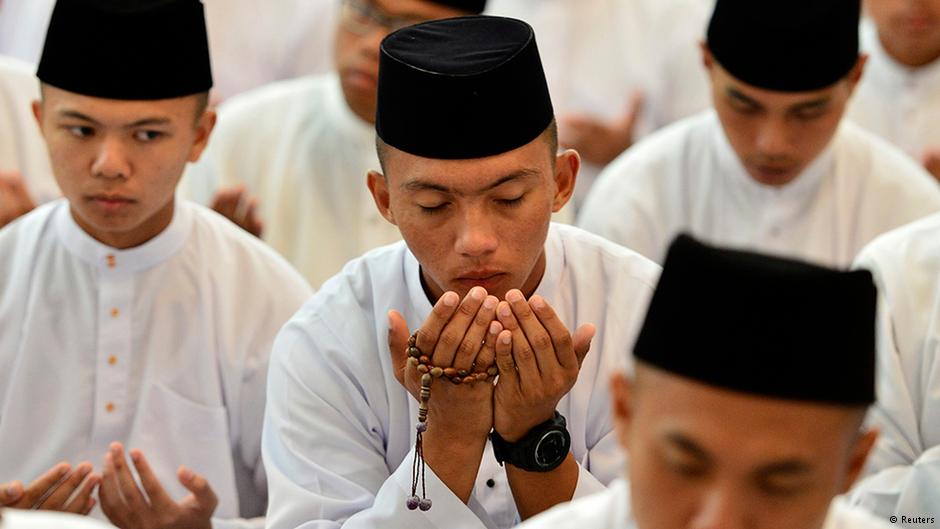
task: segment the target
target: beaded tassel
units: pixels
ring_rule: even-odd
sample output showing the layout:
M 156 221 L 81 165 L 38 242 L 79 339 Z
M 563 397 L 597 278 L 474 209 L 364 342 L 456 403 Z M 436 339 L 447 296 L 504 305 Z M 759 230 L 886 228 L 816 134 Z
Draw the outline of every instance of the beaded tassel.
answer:
M 431 385 L 434 378 L 430 372 L 426 361 L 420 363 L 419 368 L 423 367 L 422 373 L 418 421 L 416 425 L 416 433 L 415 454 L 412 475 L 412 494 L 408 499 L 406 505 L 409 510 L 419 508 L 422 512 L 430 509 L 432 504 L 431 500 L 427 498 L 425 478 L 425 471 L 426 465 L 423 450 L 423 434 L 427 429 L 427 419 Z M 415 344 L 414 334 L 409 340 L 409 355 L 413 360 L 423 357 Z M 420 482 L 421 497 L 416 494 Z

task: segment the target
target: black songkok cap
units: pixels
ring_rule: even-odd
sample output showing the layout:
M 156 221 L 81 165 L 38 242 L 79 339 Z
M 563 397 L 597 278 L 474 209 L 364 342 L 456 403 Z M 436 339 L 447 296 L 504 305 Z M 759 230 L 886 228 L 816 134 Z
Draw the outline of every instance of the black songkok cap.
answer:
M 478 14 L 483 12 L 486 6 L 486 0 L 432 0 L 436 3 L 448 6 L 469 13 L 476 13 Z
M 859 33 L 860 0 L 717 0 L 707 33 L 708 46 L 718 63 L 734 77 L 750 85 L 773 91 L 796 92 L 822 89 L 835 83 L 848 74 L 856 63 L 859 55 Z
M 838 271 L 797 261 L 746 252 L 708 247 L 683 234 L 672 243 L 634 351 L 637 360 L 674 374 L 725 389 L 775 398 L 845 405 L 868 405 L 875 400 L 875 318 L 877 294 L 869 271 Z
M 51 18 L 37 75 L 42 82 L 64 90 L 93 97 L 128 100 L 151 100 L 179 97 L 207 91 L 213 86 L 203 5 L 199 0 L 58 0 Z
M 532 142 L 548 127 L 554 116 L 550 96 L 532 28 L 524 22 L 508 18 L 485 16 L 471 16 L 428 22 L 404 28 L 389 35 L 381 44 L 376 123 L 377 134 L 387 144 L 416 156 L 439 159 L 472 159 L 505 153 Z

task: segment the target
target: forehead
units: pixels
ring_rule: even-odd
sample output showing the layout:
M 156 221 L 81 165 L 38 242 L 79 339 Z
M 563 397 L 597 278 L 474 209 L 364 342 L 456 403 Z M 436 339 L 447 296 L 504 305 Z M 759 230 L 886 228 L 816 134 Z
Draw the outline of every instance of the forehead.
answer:
M 754 102 L 768 108 L 791 107 L 826 100 L 834 96 L 842 86 L 843 80 L 819 90 L 800 92 L 783 92 L 764 89 L 744 82 L 736 78 L 716 62 L 713 72 L 714 77 L 717 82 L 720 95 L 724 97 L 731 95 L 741 95 Z
M 648 367 L 638 369 L 639 382 L 635 413 L 636 427 L 664 441 L 670 433 L 680 433 L 711 452 L 739 458 L 748 453 L 756 457 L 813 457 L 845 446 L 854 436 L 854 415 L 851 410 L 837 406 L 769 398 L 721 389 Z
M 92 97 L 63 90 L 47 85 L 42 90 L 43 102 L 46 113 L 51 117 L 63 117 L 70 113 L 78 113 L 105 124 L 114 123 L 128 123 L 143 120 L 163 120 L 172 122 L 178 120 L 191 120 L 199 97 L 194 95 L 162 100 L 121 100 Z

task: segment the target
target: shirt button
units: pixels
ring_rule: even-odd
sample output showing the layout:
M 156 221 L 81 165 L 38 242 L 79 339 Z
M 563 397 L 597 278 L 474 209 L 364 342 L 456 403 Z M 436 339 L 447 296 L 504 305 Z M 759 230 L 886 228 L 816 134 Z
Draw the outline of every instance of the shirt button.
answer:
M 494 488 L 495 486 L 495 481 L 491 478 L 486 481 L 486 486 L 490 488 Z
M 105 408 L 108 413 L 110 413 L 114 411 L 115 407 L 116 406 L 112 403 L 110 402 L 106 404 Z
M 115 268 L 117 264 L 116 261 L 116 257 L 112 254 L 110 254 L 106 256 L 106 262 L 108 267 L 111 268 Z
M 114 365 L 116 364 L 118 360 L 116 356 L 112 355 L 108 357 L 108 364 L 113 366 Z
M 112 308 L 110 313 L 112 317 L 113 318 L 117 318 L 120 314 L 120 312 L 118 308 Z

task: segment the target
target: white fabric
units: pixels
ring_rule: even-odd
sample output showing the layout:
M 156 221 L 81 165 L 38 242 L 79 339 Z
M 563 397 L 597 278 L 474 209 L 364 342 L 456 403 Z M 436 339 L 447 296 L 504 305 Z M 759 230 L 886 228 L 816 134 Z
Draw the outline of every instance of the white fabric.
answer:
M 90 517 L 43 511 L 37 511 L 10 509 L 0 510 L 0 529 L 104 529 L 114 527 Z
M 916 69 L 905 66 L 894 60 L 884 49 L 878 37 L 876 28 L 869 19 L 862 23 L 861 40 L 863 51 L 869 54 L 865 72 L 857 88 L 847 114 L 849 118 L 897 146 L 919 161 L 927 149 L 940 148 L 940 129 L 936 125 L 940 118 L 940 60 Z
M 623 480 L 618 480 L 605 491 L 558 506 L 520 525 L 518 529 L 637 529 L 637 524 L 633 518 L 628 498 L 630 493 L 628 484 Z M 888 529 L 896 527 L 872 516 L 867 512 L 849 506 L 845 500 L 836 497 L 831 506 L 828 515 L 821 529 Z M 664 508 L 670 508 L 665 503 Z
M 270 495 L 268 522 L 270 528 L 375 528 L 391 529 L 468 528 L 508 528 L 519 521 L 504 469 L 498 466 L 488 444 L 469 505 L 464 504 L 427 468 L 428 497 L 434 502 L 430 512 L 408 511 L 404 503 L 410 492 L 415 420 L 418 405 L 394 378 L 387 346 L 387 310 L 399 309 L 412 329 L 419 327 L 433 309 L 421 286 L 419 264 L 402 242 L 375 250 L 348 264 L 340 274 L 329 281 L 279 334 L 272 355 L 263 445 Z M 583 323 L 594 323 L 599 329 L 573 390 L 559 402 L 558 411 L 566 416 L 572 440 L 572 452 L 581 467 L 575 497 L 601 489 L 621 472 L 621 457 L 609 417 L 608 362 L 626 363 L 659 271 L 657 266 L 641 256 L 570 226 L 552 224 L 546 244 L 546 271 L 536 292 L 546 298 L 570 330 Z
M 861 253 L 856 265 L 872 271 L 879 290 L 878 347 L 878 401 L 869 418 L 882 433 L 867 467 L 868 477 L 856 486 L 853 500 L 883 516 L 894 514 L 911 516 L 931 515 L 940 520 L 940 379 L 940 303 L 940 215 L 934 215 L 878 238 Z
M 380 169 L 376 153 L 374 127 L 357 117 L 347 106 L 336 74 L 279 82 L 233 99 L 222 106 L 217 126 L 200 161 L 188 169 L 183 186 L 195 201 L 208 205 L 219 186 L 241 183 L 259 200 L 261 216 L 264 222 L 264 240 L 289 261 L 316 287 L 340 271 L 345 263 L 371 249 L 399 240 L 399 231 L 379 214 L 366 184 L 367 171 Z
M 579 225 L 661 262 L 669 243 L 681 231 L 714 243 L 800 258 L 833 266 L 848 267 L 861 248 L 879 234 L 940 210 L 940 189 L 924 170 L 895 148 L 850 123 L 843 122 L 828 148 L 791 183 L 779 188 L 762 185 L 751 178 L 727 140 L 716 113 L 712 109 L 674 125 L 627 152 L 609 166 L 592 191 L 579 217 Z
M 645 99 L 636 127 L 636 140 L 664 126 L 708 107 L 710 103 L 707 79 L 698 44 L 703 39 L 711 5 L 708 0 L 488 0 L 486 13 L 523 19 L 533 25 L 557 117 L 577 112 L 603 120 L 616 119 L 626 111 L 631 94 L 639 88 Z M 579 206 L 602 166 L 586 165 L 579 178 L 575 201 Z
M 38 202 L 46 202 L 59 196 L 58 187 L 54 179 L 45 143 L 31 109 L 31 103 L 40 97 L 38 81 L 35 76 L 35 68 L 24 62 L 8 57 L 0 56 L 0 170 L 15 170 L 20 172 L 33 199 Z
M 206 476 L 219 498 L 216 527 L 261 527 L 264 520 L 240 521 L 233 518 L 264 515 L 265 483 L 260 447 L 267 359 L 275 334 L 310 294 L 309 286 L 282 258 L 217 214 L 190 203 L 178 203 L 170 226 L 150 242 L 129 250 L 115 250 L 94 240 L 76 224 L 64 199 L 44 205 L 0 231 L 0 444 L 8 456 L 0 458 L 0 482 L 31 481 L 60 461 L 91 461 L 98 469 L 111 441 L 142 450 L 170 495 L 179 500 L 189 494 L 175 476 L 181 463 Z
M 215 83 L 215 90 L 223 99 L 275 80 L 331 71 L 333 67 L 333 38 L 339 14 L 340 0 L 203 0 Z M 10 55 L 34 64 L 38 64 L 55 0 L 1 0 L 0 5 L 0 53 Z

